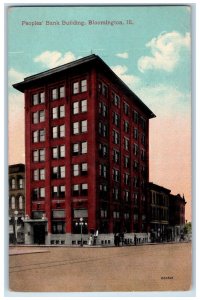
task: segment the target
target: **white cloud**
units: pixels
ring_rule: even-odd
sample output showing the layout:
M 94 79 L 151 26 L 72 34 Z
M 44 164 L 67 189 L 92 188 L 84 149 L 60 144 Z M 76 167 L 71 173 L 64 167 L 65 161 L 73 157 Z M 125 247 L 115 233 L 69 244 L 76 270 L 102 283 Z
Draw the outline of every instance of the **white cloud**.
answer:
M 128 59 L 129 56 L 127 52 L 122 52 L 124 53 L 117 53 L 116 56 L 121 58 Z
M 9 87 L 12 87 L 12 84 L 17 83 L 24 80 L 24 78 L 28 76 L 29 75 L 21 72 L 20 72 L 13 68 L 10 68 L 8 72 L 8 83 Z
M 62 52 L 54 51 L 46 51 L 34 58 L 34 62 L 36 62 L 40 63 L 44 66 L 49 68 L 53 68 L 63 64 L 68 63 L 75 60 L 76 58 L 74 54 L 70 51 L 69 51 L 64 54 L 60 53 Z
M 174 31 L 167 33 L 162 33 L 157 37 L 153 38 L 151 41 L 146 44 L 146 47 L 150 49 L 151 53 L 151 56 L 142 56 L 138 61 L 138 69 L 142 72 L 153 69 L 162 70 L 169 72 L 173 71 L 179 62 L 181 58 L 181 50 L 190 48 L 190 35 L 191 34 L 187 33 L 183 35 L 178 32 Z
M 111 68 L 118 77 L 120 77 L 120 79 L 126 83 L 129 87 L 133 89 L 134 88 L 140 84 L 140 78 L 138 77 L 127 73 L 128 71 L 128 70 L 127 66 L 123 65 L 112 66 Z

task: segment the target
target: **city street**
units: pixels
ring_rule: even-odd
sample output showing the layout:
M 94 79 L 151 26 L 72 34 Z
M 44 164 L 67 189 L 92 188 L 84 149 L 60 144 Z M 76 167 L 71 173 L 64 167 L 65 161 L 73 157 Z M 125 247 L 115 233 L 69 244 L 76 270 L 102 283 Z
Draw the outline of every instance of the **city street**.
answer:
M 135 246 L 97 248 L 91 247 L 21 247 L 12 248 L 9 257 L 10 263 L 9 269 L 10 291 L 37 292 L 92 292 L 139 291 L 182 291 L 191 289 L 191 276 L 192 268 L 191 243 L 175 243 L 173 244 L 162 244 Z M 34 253 L 30 253 L 32 248 Z

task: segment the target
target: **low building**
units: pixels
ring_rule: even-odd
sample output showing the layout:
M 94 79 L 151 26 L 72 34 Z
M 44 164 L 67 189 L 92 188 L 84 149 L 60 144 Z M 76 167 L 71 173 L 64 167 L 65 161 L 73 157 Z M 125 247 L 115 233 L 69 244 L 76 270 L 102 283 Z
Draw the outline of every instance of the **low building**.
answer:
M 168 189 L 158 185 L 151 182 L 149 184 L 149 214 L 148 212 L 149 220 L 149 229 L 151 237 L 151 242 L 158 241 L 163 241 L 168 240 L 172 238 L 169 229 L 169 204 L 170 192 L 172 192 Z
M 186 203 L 184 195 L 181 198 L 180 194 L 174 195 L 170 194 L 169 209 L 169 222 L 171 227 L 173 231 L 173 235 L 175 240 L 179 240 L 184 233 L 185 219 L 185 207 Z
M 24 222 L 23 222 L 25 215 L 25 165 L 23 164 L 15 164 L 9 166 L 9 243 L 24 243 Z

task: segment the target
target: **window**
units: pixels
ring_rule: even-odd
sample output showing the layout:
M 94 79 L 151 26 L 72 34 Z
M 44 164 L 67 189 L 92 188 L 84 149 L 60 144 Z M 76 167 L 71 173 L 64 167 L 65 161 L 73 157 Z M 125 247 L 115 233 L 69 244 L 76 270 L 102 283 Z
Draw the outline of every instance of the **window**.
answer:
M 88 171 L 88 164 L 86 163 L 82 163 L 81 166 L 81 175 L 87 175 Z
M 83 80 L 81 80 L 81 92 L 86 92 L 87 90 L 87 80 L 85 79 Z
M 54 139 L 58 138 L 65 137 L 65 125 L 59 125 L 61 126 L 56 126 L 52 127 L 52 138 Z
M 139 148 L 137 144 L 134 144 L 133 151 L 134 155 L 137 156 L 139 151 Z
M 45 149 L 41 149 L 37 150 L 34 150 L 33 153 L 33 160 L 34 162 L 38 162 L 38 161 L 40 162 L 45 161 Z
M 63 178 L 65 178 L 65 166 L 56 166 L 52 168 L 52 179 Z
M 45 140 L 45 130 L 43 129 L 41 130 L 39 130 L 39 140 L 40 142 L 44 142 Z
M 79 112 L 79 102 L 73 102 L 73 114 L 78 114 Z
M 45 141 L 45 129 L 40 129 L 42 130 L 33 131 L 32 135 L 33 139 L 33 143 L 41 142 Z
M 100 164 L 99 167 L 99 175 L 102 177 L 106 178 L 107 176 L 107 166 L 102 164 Z
M 38 112 L 34 112 L 33 115 L 33 124 L 37 124 L 38 122 Z
M 108 192 L 107 185 L 105 184 L 100 184 L 99 187 L 99 194 L 101 198 L 103 198 L 107 197 Z
M 127 219 L 125 220 L 129 219 L 129 213 L 124 213 L 124 219 Z
M 79 93 L 79 82 L 74 82 L 73 85 L 73 94 L 75 94 Z
M 73 83 L 73 94 L 78 94 L 80 92 L 86 92 L 87 90 L 87 81 L 88 80 L 84 79 L 83 80 L 76 82 Z
M 78 164 L 74 164 L 73 167 L 73 176 L 78 176 L 79 174 L 79 165 Z
M 113 130 L 113 143 L 115 144 L 119 144 L 120 142 L 120 135 L 117 131 Z
M 74 122 L 73 125 L 73 134 L 79 134 L 79 122 Z
M 22 189 L 23 187 L 23 178 L 19 178 L 18 183 L 19 189 Z
M 62 106 L 54 107 L 52 109 L 52 118 L 54 119 L 61 118 L 65 116 L 65 107 L 63 104 Z
M 11 198 L 11 209 L 15 209 L 15 197 L 13 195 Z
M 51 99 L 54 100 L 60 99 L 65 97 L 65 91 L 64 86 L 60 86 L 60 87 L 52 89 L 51 94 Z
M 125 150 L 129 150 L 129 139 L 128 138 L 124 138 L 124 148 Z
M 87 183 L 83 183 L 82 185 L 81 183 L 81 195 L 87 195 L 88 193 L 88 184 Z
M 108 152 L 108 148 L 107 145 L 100 143 L 99 146 L 99 153 L 100 157 L 107 157 Z
M 119 108 L 120 106 L 120 97 L 114 93 L 112 93 L 112 101 L 115 106 Z
M 107 218 L 107 210 L 105 210 L 101 209 L 100 214 L 101 214 L 101 218 Z
M 33 94 L 32 97 L 32 104 L 34 105 L 41 104 L 45 102 L 45 93 L 43 92 L 39 92 L 41 93 Z
M 133 179 L 133 185 L 136 189 L 139 185 L 139 182 L 138 177 L 135 176 Z
M 39 188 L 39 194 L 40 198 L 44 198 L 45 196 L 45 189 L 46 188 L 43 187 Z
M 99 122 L 99 134 L 104 137 L 107 137 L 108 133 L 108 130 L 107 127 L 108 129 L 107 125 L 101 122 Z
M 34 181 L 38 181 L 39 180 L 39 176 L 37 168 L 36 170 L 33 170 L 33 179 Z
M 106 99 L 108 96 L 108 89 L 107 85 L 103 84 L 102 85 L 102 94 Z
M 79 153 L 79 144 L 77 143 L 75 144 L 73 144 L 72 149 L 73 154 L 72 152 L 73 155 L 78 155 Z
M 23 200 L 22 196 L 19 196 L 19 200 L 18 198 L 19 202 L 19 209 L 23 209 Z
M 139 165 L 138 161 L 134 161 L 133 165 L 133 169 L 136 170 L 138 170 Z
M 52 110 L 52 117 L 53 119 L 57 119 L 58 117 L 58 107 L 53 107 Z
M 124 156 L 124 167 L 127 168 L 130 166 L 130 158 L 128 156 Z
M 79 186 L 80 185 L 76 184 L 72 186 L 72 195 L 75 196 L 79 196 Z
M 120 152 L 118 150 L 114 149 L 113 152 L 113 161 L 118 164 L 120 159 Z
M 141 125 L 143 130 L 147 129 L 146 128 L 146 120 L 145 119 L 141 117 Z
M 39 112 L 39 122 L 44 122 L 45 120 L 45 112 L 46 111 L 42 110 L 40 111 Z
M 146 144 L 146 138 L 144 134 L 142 134 L 141 139 L 142 144 L 145 146 Z
M 81 112 L 87 112 L 87 100 L 82 100 L 81 103 Z
M 135 193 L 133 195 L 134 204 L 137 205 L 138 205 L 138 195 L 139 194 Z
M 40 169 L 39 172 L 39 176 L 40 180 L 45 180 L 45 169 Z
M 115 169 L 112 170 L 113 176 L 114 181 L 119 182 L 120 180 L 120 174 L 119 170 Z
M 113 116 L 113 124 L 115 124 L 118 128 L 120 125 L 120 116 L 116 113 L 114 111 Z
M 34 150 L 33 153 L 33 162 L 38 162 L 39 160 L 39 154 L 38 150 Z
M 124 191 L 124 200 L 127 202 L 131 201 L 130 200 L 130 192 L 128 191 Z
M 116 201 L 120 200 L 119 199 L 119 188 L 118 187 L 114 187 L 112 193 L 113 195 L 113 199 Z
M 133 113 L 133 119 L 136 124 L 138 123 L 138 114 L 135 110 Z
M 84 133 L 82 132 L 87 132 L 87 120 L 83 120 L 82 122 L 81 120 L 81 132 Z
M 40 162 L 45 161 L 45 149 L 40 149 L 39 152 L 39 160 Z
M 65 106 L 63 105 L 59 107 L 59 116 L 60 118 L 65 117 Z
M 141 149 L 141 158 L 144 162 L 145 158 L 145 150 L 143 149 Z
M 127 134 L 129 131 L 129 122 L 128 121 L 124 121 L 124 130 Z
M 65 125 L 60 125 L 59 128 L 59 133 L 60 137 L 65 137 Z
M 134 128 L 134 132 L 133 136 L 134 134 L 134 139 L 136 139 L 137 141 L 138 137 L 138 129 L 136 128 Z
M 63 221 L 52 221 L 52 233 L 55 234 L 64 234 L 65 232 L 65 222 Z
M 124 111 L 125 115 L 129 115 L 129 106 L 125 101 L 124 103 Z
M 55 198 L 64 198 L 65 196 L 65 186 L 63 185 L 59 186 L 52 186 L 52 197 Z
M 131 184 L 130 183 L 130 175 L 126 173 L 124 175 L 124 183 L 127 185 Z
M 12 178 L 11 181 L 11 189 L 15 189 L 16 185 L 15 184 L 15 178 Z
M 81 154 L 83 154 L 87 153 L 87 142 L 82 142 L 81 145 Z
M 113 211 L 113 218 L 115 219 L 119 219 L 120 217 L 120 212 L 118 211 Z
M 99 102 L 99 112 L 103 117 L 107 117 L 108 112 L 107 105 L 102 102 Z

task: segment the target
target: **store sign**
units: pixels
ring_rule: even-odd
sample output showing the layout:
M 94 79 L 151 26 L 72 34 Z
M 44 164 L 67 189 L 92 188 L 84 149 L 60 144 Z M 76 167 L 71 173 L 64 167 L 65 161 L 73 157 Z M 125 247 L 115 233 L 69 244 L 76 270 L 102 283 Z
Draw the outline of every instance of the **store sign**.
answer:
M 82 209 L 83 210 L 78 209 L 74 209 L 74 218 L 87 218 L 88 216 L 88 210 Z

